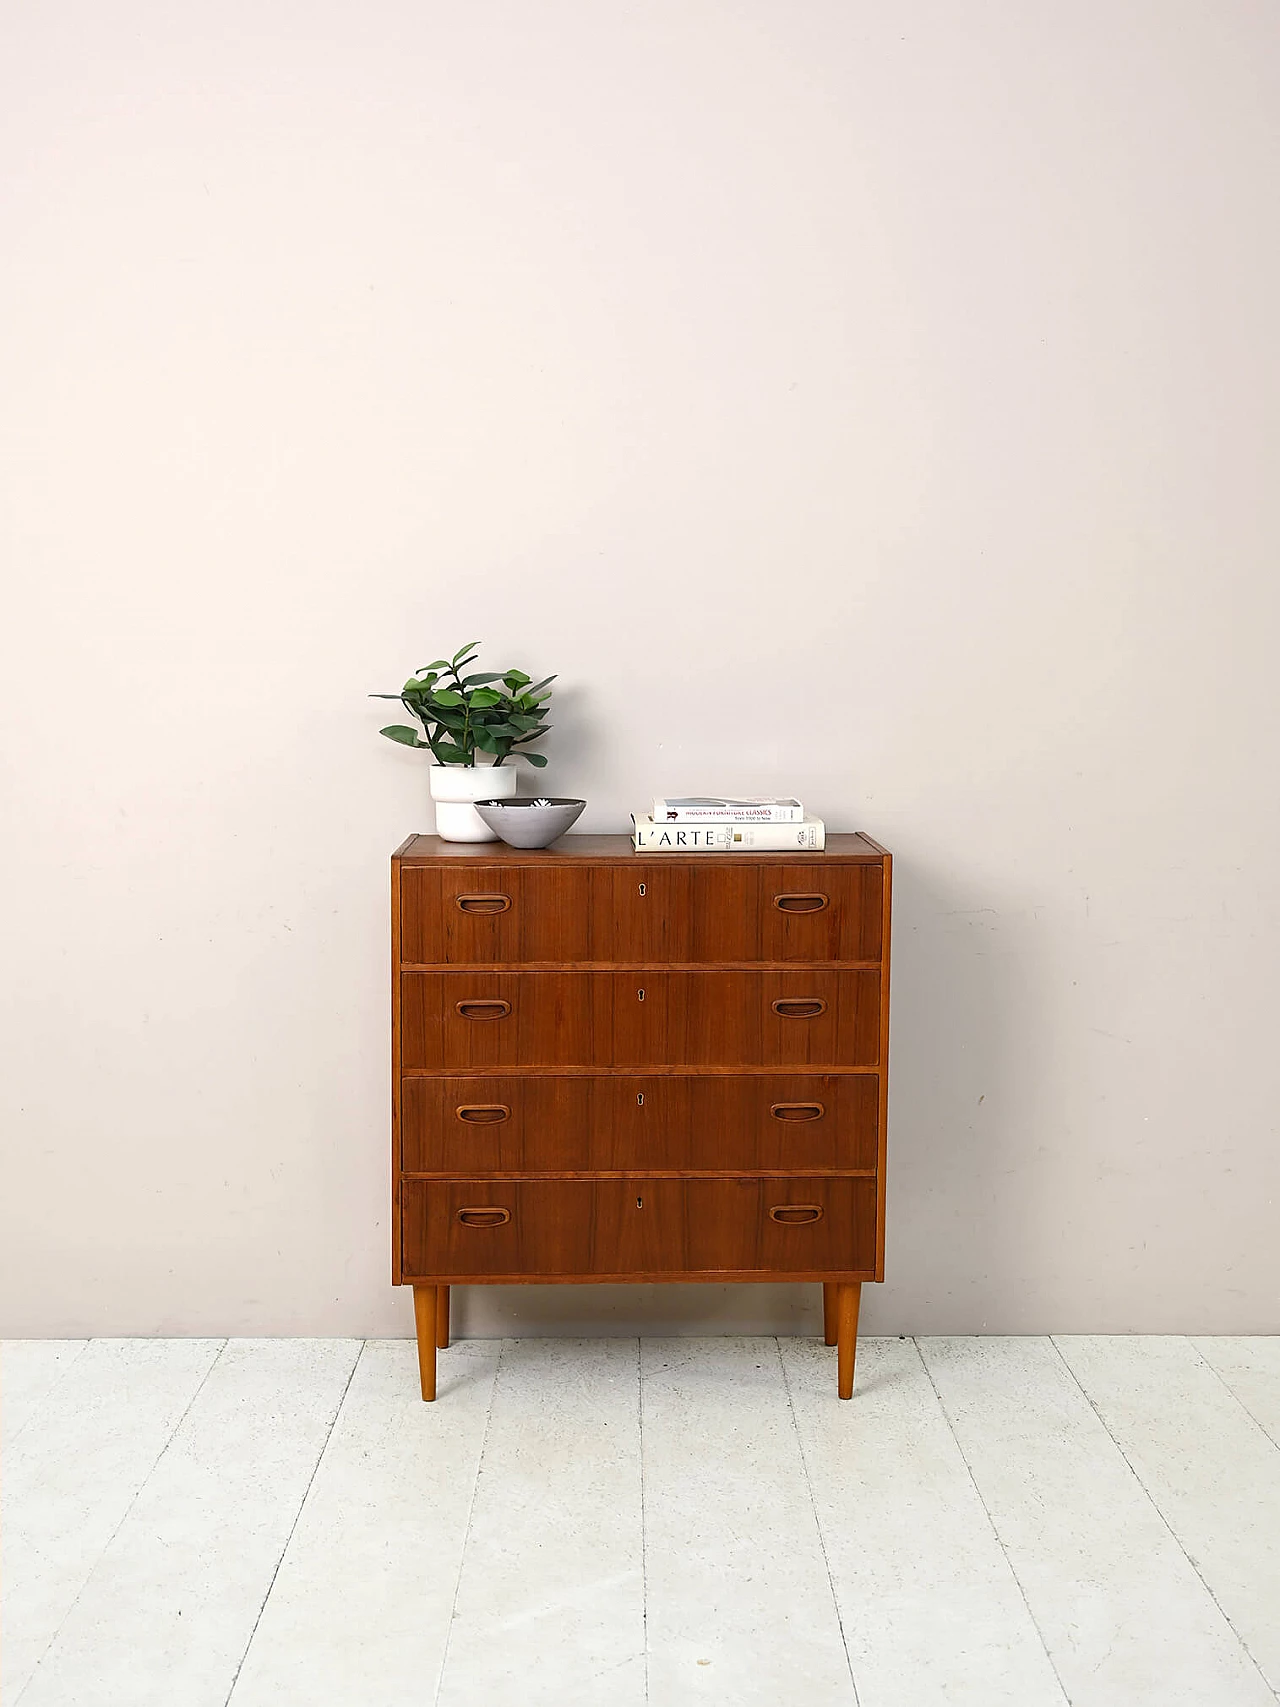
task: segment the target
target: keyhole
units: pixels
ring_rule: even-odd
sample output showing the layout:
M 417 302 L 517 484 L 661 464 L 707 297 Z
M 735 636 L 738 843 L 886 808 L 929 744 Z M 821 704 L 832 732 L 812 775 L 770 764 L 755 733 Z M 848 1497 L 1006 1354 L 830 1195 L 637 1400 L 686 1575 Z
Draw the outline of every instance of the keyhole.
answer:
M 642 1092 L 637 1094 L 637 1106 L 643 1106 L 644 1102 L 644 1093 Z
M 637 991 L 639 1001 L 643 1002 L 645 998 L 645 990 L 642 988 Z
M 638 890 L 640 895 L 643 896 L 646 894 L 646 884 L 642 882 L 638 885 Z
M 643 1208 L 643 1199 L 637 1196 L 636 1203 L 637 1208 Z

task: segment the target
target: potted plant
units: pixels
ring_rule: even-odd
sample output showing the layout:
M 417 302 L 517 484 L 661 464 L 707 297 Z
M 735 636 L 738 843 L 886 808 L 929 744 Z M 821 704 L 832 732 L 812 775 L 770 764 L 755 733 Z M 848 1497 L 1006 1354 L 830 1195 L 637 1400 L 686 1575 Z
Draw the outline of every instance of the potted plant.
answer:
M 543 754 L 522 750 L 545 734 L 553 676 L 536 683 L 522 670 L 462 674 L 475 661 L 479 642 L 470 642 L 449 659 L 439 659 L 415 672 L 397 694 L 374 694 L 369 697 L 399 700 L 422 728 L 394 724 L 381 730 L 383 736 L 406 746 L 429 749 L 435 761 L 429 771 L 431 795 L 436 804 L 437 833 L 450 841 L 486 841 L 499 839 L 474 810 L 474 800 L 514 796 L 518 786 L 518 771 L 504 762 L 514 755 L 541 769 L 548 761 Z M 492 761 L 486 765 L 477 762 L 481 753 Z

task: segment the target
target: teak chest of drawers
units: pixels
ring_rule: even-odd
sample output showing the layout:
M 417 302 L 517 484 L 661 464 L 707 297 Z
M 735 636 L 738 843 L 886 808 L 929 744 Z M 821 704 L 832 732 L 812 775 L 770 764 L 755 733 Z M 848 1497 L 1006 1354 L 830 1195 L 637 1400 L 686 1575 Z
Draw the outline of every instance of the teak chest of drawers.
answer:
M 859 834 L 831 836 L 824 854 L 636 854 L 627 837 L 568 836 L 546 851 L 410 837 L 392 858 L 393 1008 L 393 1281 L 413 1285 L 423 1399 L 435 1398 L 437 1346 L 448 1346 L 449 1288 L 456 1284 L 694 1281 L 823 1282 L 826 1343 L 838 1345 L 838 1393 L 851 1396 L 861 1281 L 883 1278 L 891 856 Z

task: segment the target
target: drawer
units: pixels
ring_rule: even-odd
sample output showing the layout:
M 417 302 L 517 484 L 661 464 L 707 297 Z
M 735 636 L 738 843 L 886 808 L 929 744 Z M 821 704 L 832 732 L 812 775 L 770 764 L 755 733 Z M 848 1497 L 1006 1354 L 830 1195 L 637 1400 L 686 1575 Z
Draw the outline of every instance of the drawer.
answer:
M 876 1187 L 873 1179 L 728 1179 L 532 1180 L 491 1182 L 469 1179 L 403 1181 L 401 1233 L 404 1277 L 449 1283 L 486 1278 L 670 1278 L 691 1274 L 872 1278 L 876 1269 Z
M 819 970 L 586 972 L 408 972 L 401 975 L 401 1064 L 407 1071 L 528 1066 L 776 1066 L 780 1067 L 877 1066 L 880 1029 L 880 976 L 878 970 Z
M 701 1171 L 820 1170 L 873 1169 L 877 1166 L 879 1081 L 877 1075 L 761 1074 L 747 1076 L 645 1075 L 608 1076 L 566 1075 L 406 1078 L 401 1087 L 401 1166 L 404 1171 L 454 1174 L 674 1170 Z
M 516 965 L 526 963 L 664 964 L 769 961 L 879 960 L 882 946 L 883 867 L 879 864 L 734 863 L 731 857 L 706 863 L 638 859 L 633 863 L 584 867 L 487 865 L 403 867 L 400 882 L 400 957 L 406 965 Z

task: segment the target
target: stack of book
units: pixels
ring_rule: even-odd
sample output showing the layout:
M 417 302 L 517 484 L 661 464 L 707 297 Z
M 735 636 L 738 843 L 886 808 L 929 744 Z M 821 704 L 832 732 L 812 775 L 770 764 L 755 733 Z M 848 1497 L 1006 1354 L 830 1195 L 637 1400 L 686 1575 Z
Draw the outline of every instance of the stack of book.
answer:
M 793 798 L 678 797 L 655 799 L 651 814 L 633 815 L 633 846 L 643 852 L 821 851 L 825 845 L 825 826 L 821 819 L 806 816 L 801 802 Z

